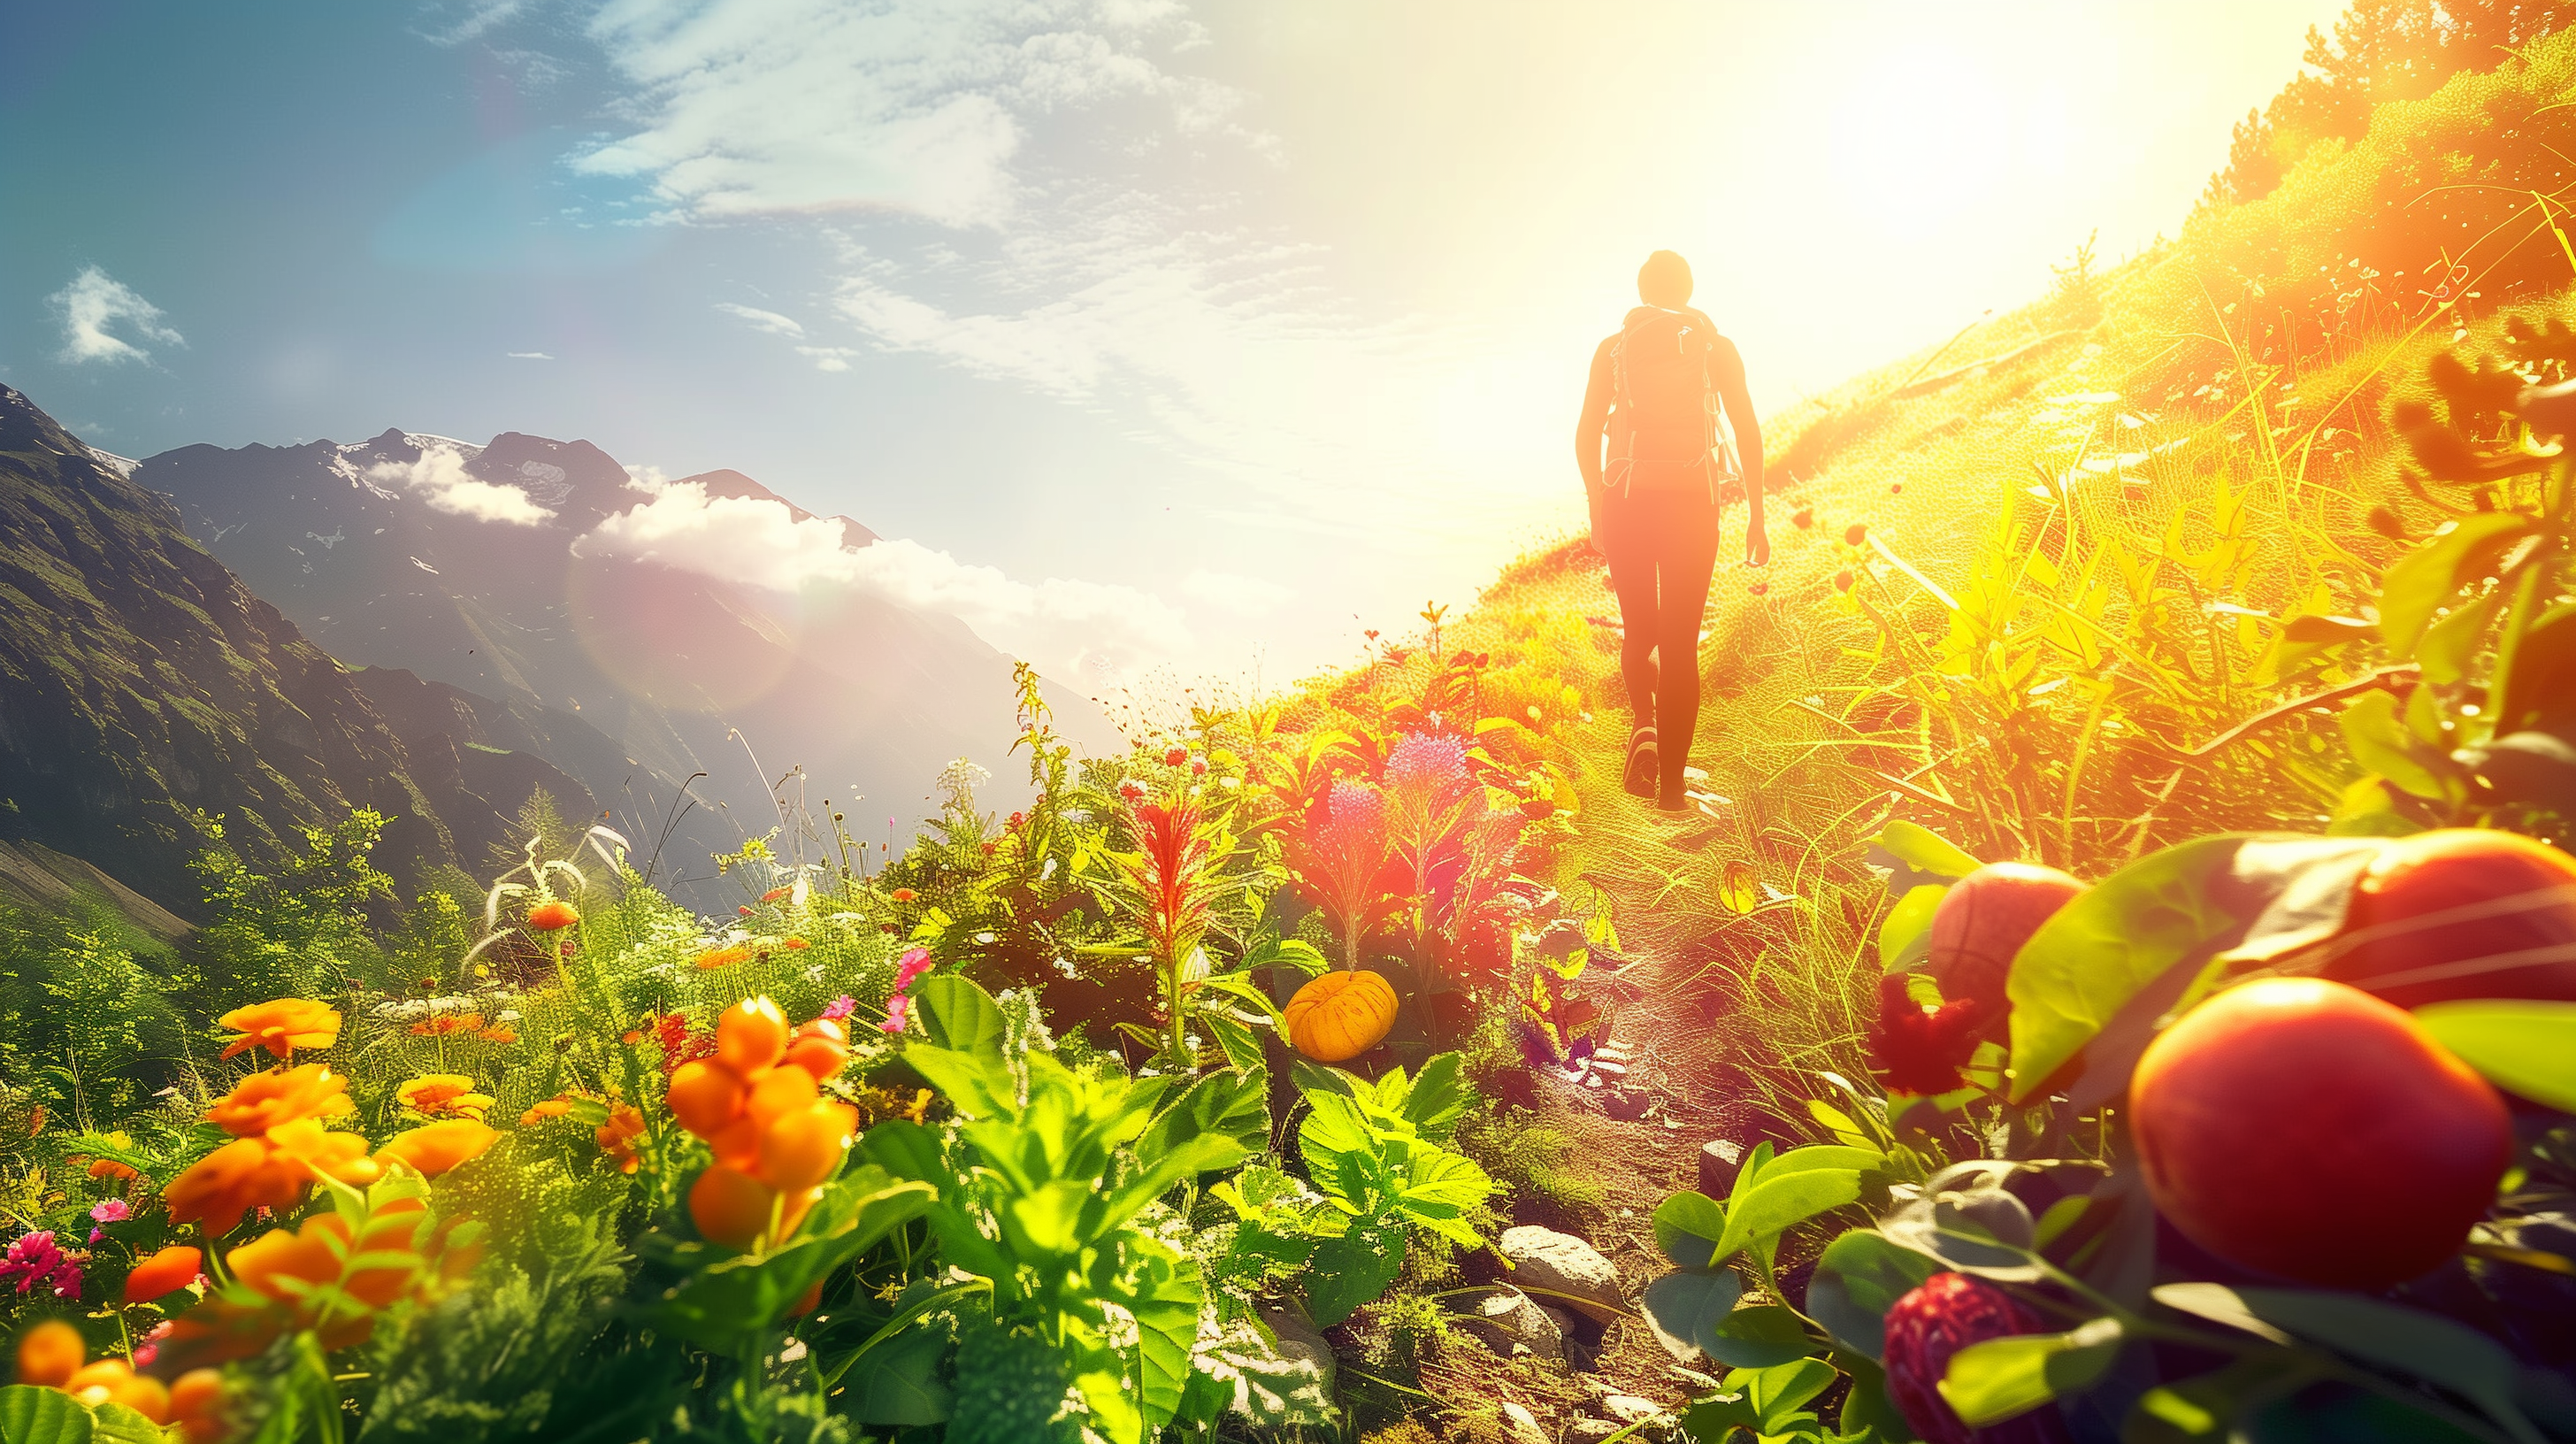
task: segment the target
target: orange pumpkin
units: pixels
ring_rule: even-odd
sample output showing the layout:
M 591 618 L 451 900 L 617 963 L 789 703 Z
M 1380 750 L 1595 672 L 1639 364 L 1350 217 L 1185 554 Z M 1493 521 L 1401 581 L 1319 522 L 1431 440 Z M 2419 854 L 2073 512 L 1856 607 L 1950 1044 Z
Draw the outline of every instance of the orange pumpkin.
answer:
M 1376 1045 L 1389 1032 L 1399 1004 L 1391 984 L 1375 971 L 1357 970 L 1322 974 L 1302 986 L 1283 1009 L 1289 1039 L 1300 1053 L 1321 1062 L 1337 1062 L 1352 1058 Z

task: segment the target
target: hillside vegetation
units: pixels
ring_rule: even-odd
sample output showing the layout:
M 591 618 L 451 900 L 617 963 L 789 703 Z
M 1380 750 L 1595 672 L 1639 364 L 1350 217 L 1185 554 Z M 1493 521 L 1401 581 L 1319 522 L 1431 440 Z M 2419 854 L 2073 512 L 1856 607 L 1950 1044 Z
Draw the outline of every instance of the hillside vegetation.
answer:
M 1124 751 L 1078 756 L 1023 667 L 1017 747 L 1031 802 L 1001 816 L 984 770 L 960 762 L 909 850 L 872 856 L 838 813 L 797 809 L 717 865 L 741 898 L 731 917 L 693 917 L 650 887 L 628 838 L 530 806 L 519 860 L 480 895 L 450 873 L 377 929 L 370 813 L 269 862 L 211 840 L 196 862 L 212 924 L 180 955 L 108 928 L 0 932 L 24 968 L 0 1002 L 0 1203 L 19 1226 L 0 1265 L 21 1349 L 0 1432 L 24 1438 L 367 1439 L 1094 1441 L 1189 1439 L 1796 1440 L 2576 1440 L 2576 968 L 2576 866 L 2548 845 L 2576 814 L 2576 468 L 2549 438 L 2574 428 L 2562 153 L 2576 150 L 2576 34 L 2373 112 L 2366 135 L 2314 143 L 2261 199 L 2205 207 L 2173 242 L 2104 272 L 2079 252 L 2050 296 L 1780 419 L 1774 567 L 1725 571 L 1706 620 L 1694 812 L 1651 814 L 1621 791 L 1616 606 L 1581 539 L 1517 559 L 1476 602 L 1278 699 L 1139 698 Z M 2004 859 L 2066 869 L 2046 913 L 1965 922 L 1991 956 L 1942 935 Z M 35 1023 L 51 997 L 74 1044 L 57 1068 Z

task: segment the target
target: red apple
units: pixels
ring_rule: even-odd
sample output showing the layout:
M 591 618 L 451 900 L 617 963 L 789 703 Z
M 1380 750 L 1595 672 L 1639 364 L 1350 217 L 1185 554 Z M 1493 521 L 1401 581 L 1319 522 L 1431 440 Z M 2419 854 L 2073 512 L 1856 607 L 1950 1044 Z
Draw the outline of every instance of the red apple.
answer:
M 1952 885 L 1934 913 L 1926 968 L 1947 1001 L 1967 1000 L 1975 1004 L 1974 1025 L 1978 1037 L 2000 1039 L 2010 1012 L 2006 986 L 2012 959 L 2032 935 L 2064 905 L 2087 889 L 2084 883 L 2057 869 L 2021 861 L 1984 864 Z
M 2396 840 L 2364 873 L 2351 895 L 2345 928 L 2323 974 L 2364 989 L 2398 1007 L 2410 1009 L 2442 1000 L 2500 997 L 2576 1001 L 2576 859 L 2538 840 L 2494 829 L 2439 829 Z M 2497 965 L 2510 956 L 2528 954 L 2522 962 Z
M 2218 993 L 2165 1029 L 2145 1050 L 2130 1081 L 2130 1127 L 2150 1194 L 2163 1215 L 2201 1248 L 2245 1268 L 2327 1287 L 2377 1289 L 2426 1273 L 2451 1256 L 2487 1210 L 2513 1151 L 2508 1112 L 2499 1093 L 2401 1010 L 2356 989 L 2320 978 L 2270 978 Z

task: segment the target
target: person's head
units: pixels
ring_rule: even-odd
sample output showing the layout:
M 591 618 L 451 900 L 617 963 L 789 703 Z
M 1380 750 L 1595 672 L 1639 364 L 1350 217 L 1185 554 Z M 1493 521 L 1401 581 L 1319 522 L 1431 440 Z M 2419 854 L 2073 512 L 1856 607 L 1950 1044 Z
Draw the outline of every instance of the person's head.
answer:
M 1693 292 L 1693 278 L 1687 262 L 1674 251 L 1658 250 L 1649 256 L 1638 273 L 1638 294 L 1645 304 L 1672 310 L 1681 309 L 1687 305 Z

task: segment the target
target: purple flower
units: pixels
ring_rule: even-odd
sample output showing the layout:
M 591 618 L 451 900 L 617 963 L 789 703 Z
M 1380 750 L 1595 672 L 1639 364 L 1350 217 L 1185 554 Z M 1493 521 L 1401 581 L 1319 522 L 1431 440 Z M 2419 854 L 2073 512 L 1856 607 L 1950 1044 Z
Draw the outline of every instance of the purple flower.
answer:
M 19 1294 L 27 1294 L 41 1286 L 44 1292 L 55 1297 L 78 1297 L 83 1282 L 76 1261 L 57 1246 L 52 1230 L 30 1232 L 13 1241 L 0 1261 L 0 1285 L 15 1280 Z
M 1430 796 L 1468 780 L 1465 740 L 1453 734 L 1416 734 L 1406 734 L 1391 751 L 1384 768 L 1388 790 Z
M 123 1199 L 109 1199 L 96 1204 L 88 1213 L 95 1222 L 103 1224 L 124 1221 L 131 1217 L 131 1209 Z
M 825 1008 L 820 1017 L 827 1020 L 838 1021 L 848 1018 L 856 1009 L 856 1000 L 848 995 L 841 995 Z
M 890 1035 L 904 1032 L 907 1024 L 909 1000 L 905 994 L 897 993 L 889 1000 L 887 1018 L 880 1026 L 881 1031 Z

